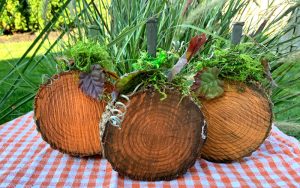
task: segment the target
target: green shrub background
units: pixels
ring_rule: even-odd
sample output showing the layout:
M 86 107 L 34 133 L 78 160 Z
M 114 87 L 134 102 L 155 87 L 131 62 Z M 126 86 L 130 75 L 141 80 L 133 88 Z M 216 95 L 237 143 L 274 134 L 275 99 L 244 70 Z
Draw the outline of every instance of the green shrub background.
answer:
M 63 4 L 65 2 L 61 0 L 7 0 L 3 8 L 3 11 L 0 16 L 0 34 L 4 32 L 8 33 L 15 32 L 37 31 L 42 29 L 46 25 L 48 21 L 52 19 L 55 14 Z M 61 15 L 53 28 L 55 31 L 65 24 L 67 24 L 64 17 L 68 15 Z M 67 12 L 64 13 L 67 14 Z

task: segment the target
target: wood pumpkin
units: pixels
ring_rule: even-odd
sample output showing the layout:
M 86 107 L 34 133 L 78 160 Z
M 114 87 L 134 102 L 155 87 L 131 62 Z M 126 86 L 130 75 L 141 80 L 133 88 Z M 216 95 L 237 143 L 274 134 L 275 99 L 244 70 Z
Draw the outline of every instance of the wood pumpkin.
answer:
M 205 124 L 202 113 L 196 104 L 188 97 L 184 97 L 178 92 L 172 89 L 166 90 L 167 98 L 161 101 L 161 96 L 158 92 L 151 90 L 140 91 L 136 93 L 131 97 L 124 120 L 120 129 L 109 124 L 107 125 L 104 136 L 104 146 L 105 156 L 111 164 L 114 170 L 118 171 L 121 175 L 125 175 L 137 180 L 147 180 L 151 181 L 158 180 L 169 180 L 178 177 L 187 171 L 195 162 L 205 140 Z
M 254 86 L 249 86 L 245 84 L 236 82 L 225 82 L 224 87 L 224 94 L 220 97 L 210 100 L 205 100 L 201 99 L 202 107 L 201 109 L 207 122 L 208 138 L 201 152 L 201 156 L 209 161 L 218 162 L 229 162 L 237 160 L 250 155 L 262 144 L 267 137 L 271 129 L 272 119 L 272 112 L 271 103 L 262 90 L 261 90 Z
M 75 156 L 88 156 L 102 153 L 102 147 L 100 141 L 99 123 L 106 104 L 106 102 L 96 100 L 84 94 L 79 87 L 79 71 L 70 71 L 55 75 L 45 84 L 41 85 L 35 99 L 34 115 L 38 131 L 41 133 L 43 139 L 50 144 L 52 148 L 57 149 L 62 152 Z M 113 89 L 108 83 L 105 87 L 109 90 Z

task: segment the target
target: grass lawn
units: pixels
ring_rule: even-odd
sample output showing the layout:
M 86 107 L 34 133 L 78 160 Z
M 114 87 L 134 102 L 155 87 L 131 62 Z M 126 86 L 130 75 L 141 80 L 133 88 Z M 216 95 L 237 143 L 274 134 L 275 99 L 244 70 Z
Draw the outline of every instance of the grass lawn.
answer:
M 17 34 L 5 36 L 0 36 L 0 61 L 5 60 L 9 60 L 19 58 L 23 55 L 32 43 L 36 36 L 35 34 L 29 34 L 27 33 L 21 34 Z M 37 53 L 36 55 L 42 55 L 50 45 L 49 41 L 46 40 L 41 48 Z M 56 39 L 59 34 L 58 32 L 52 32 L 49 36 L 50 41 L 52 42 Z M 36 48 L 33 48 L 29 54 L 28 53 L 28 57 L 32 56 L 33 53 Z
M 0 60 L 9 60 L 21 57 L 28 48 L 32 43 L 32 41 L 24 41 L 20 42 L 14 42 L 4 43 L 0 43 Z M 47 44 L 42 47 L 42 50 L 39 50 L 37 54 L 37 55 L 41 55 L 47 50 L 45 50 L 48 45 L 49 47 L 49 43 L 47 46 Z M 28 58 L 29 57 L 33 54 L 34 50 L 33 50 L 28 54 Z

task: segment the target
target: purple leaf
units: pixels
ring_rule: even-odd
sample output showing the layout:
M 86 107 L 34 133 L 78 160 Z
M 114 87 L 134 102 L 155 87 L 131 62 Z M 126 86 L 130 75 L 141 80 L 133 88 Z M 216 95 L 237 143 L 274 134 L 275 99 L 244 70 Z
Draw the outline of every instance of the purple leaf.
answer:
M 95 99 L 99 99 L 99 97 L 103 94 L 104 90 L 105 80 L 105 74 L 99 65 L 92 65 L 91 67 L 91 71 L 90 73 L 82 72 L 80 74 L 80 79 L 79 86 L 82 91 L 87 95 Z

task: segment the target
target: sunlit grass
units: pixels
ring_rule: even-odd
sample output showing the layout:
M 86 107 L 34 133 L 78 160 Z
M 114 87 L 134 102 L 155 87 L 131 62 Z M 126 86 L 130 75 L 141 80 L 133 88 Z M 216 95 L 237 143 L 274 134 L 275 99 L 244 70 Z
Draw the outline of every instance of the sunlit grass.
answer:
M 32 43 L 32 41 L 22 41 L 18 42 L 6 42 L 0 43 L 0 61 L 5 62 L 2 60 L 7 60 L 12 59 L 19 58 L 22 56 Z M 46 43 L 42 46 L 42 47 L 37 53 L 36 55 L 43 55 L 46 51 L 51 45 L 52 44 Z M 27 56 L 27 57 L 31 57 L 34 51 L 33 49 Z

